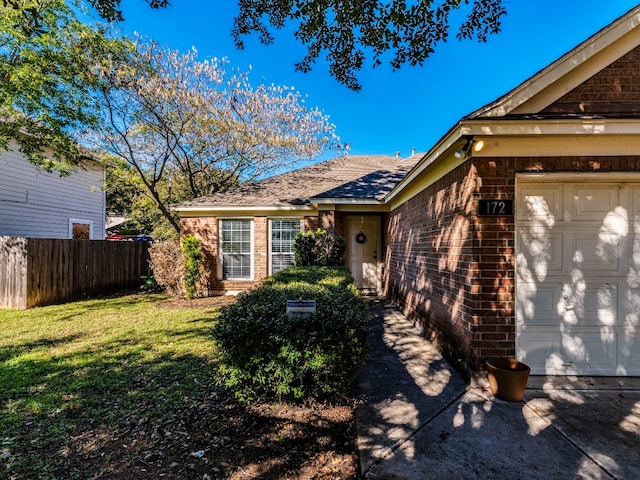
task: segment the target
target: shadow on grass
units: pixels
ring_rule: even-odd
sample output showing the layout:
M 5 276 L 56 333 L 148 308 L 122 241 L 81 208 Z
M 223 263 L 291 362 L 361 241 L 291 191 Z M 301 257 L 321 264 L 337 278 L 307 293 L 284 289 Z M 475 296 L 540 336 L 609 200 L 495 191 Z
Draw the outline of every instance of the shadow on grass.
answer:
M 57 338 L 49 336 L 0 349 L 0 460 L 0 478 L 106 478 L 115 479 L 146 478 L 225 478 L 236 472 L 249 472 L 261 478 L 296 478 L 293 473 L 316 468 L 318 462 L 326 462 L 329 473 L 340 467 L 352 468 L 354 448 L 348 439 L 354 435 L 350 407 L 330 406 L 289 407 L 285 405 L 250 407 L 240 405 L 217 387 L 217 367 L 211 335 L 212 319 L 199 316 L 181 322 L 180 328 L 163 332 L 160 339 L 137 332 L 132 321 L 130 335 L 85 344 L 82 333 Z M 340 473 L 326 478 L 351 478 Z M 310 473 L 307 477 L 324 478 Z
M 28 351 L 32 351 L 38 349 L 47 349 L 66 344 L 75 341 L 83 336 L 79 334 L 75 334 L 56 338 L 45 337 L 31 342 L 26 342 L 17 344 L 13 344 L 9 346 L 0 347 L 0 362 L 5 362 L 22 354 Z M 0 370 L 4 367 L 0 366 Z

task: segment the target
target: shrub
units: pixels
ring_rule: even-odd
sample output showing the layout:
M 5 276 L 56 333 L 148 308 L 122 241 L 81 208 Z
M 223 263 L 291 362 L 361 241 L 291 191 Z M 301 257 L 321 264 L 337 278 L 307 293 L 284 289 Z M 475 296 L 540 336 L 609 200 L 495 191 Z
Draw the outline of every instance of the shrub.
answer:
M 187 236 L 181 239 L 181 246 L 182 260 L 184 263 L 184 277 L 183 284 L 185 297 L 191 299 L 196 297 L 198 293 L 198 285 L 203 274 L 202 267 L 202 254 L 201 241 L 197 238 L 193 236 Z
M 188 298 L 195 298 L 198 293 L 200 280 L 205 274 L 201 244 L 200 240 L 192 236 L 187 236 L 182 239 L 181 243 L 174 241 L 167 241 L 155 243 L 149 248 L 150 262 L 154 277 L 157 283 L 165 289 L 169 294 Z
M 240 294 L 236 302 L 223 308 L 213 331 L 221 356 L 221 370 L 225 384 L 243 401 L 280 399 L 297 400 L 308 398 L 324 398 L 348 393 L 356 374 L 364 361 L 367 343 L 369 314 L 366 300 L 357 289 L 348 271 L 343 268 L 311 267 L 300 268 L 294 267 L 277 273 L 256 289 Z M 286 315 L 286 300 L 301 299 L 316 300 L 317 312 L 307 317 Z
M 329 235 L 326 230 L 318 229 L 315 231 L 310 231 L 298 234 L 294 243 L 294 260 L 296 266 L 344 266 L 344 256 L 346 249 L 346 243 L 343 237 Z
M 150 261 L 153 274 L 158 284 L 162 286 L 169 294 L 181 296 L 182 290 L 182 279 L 184 275 L 184 266 L 180 249 L 180 244 L 176 241 L 167 241 L 163 242 L 155 243 L 149 248 Z

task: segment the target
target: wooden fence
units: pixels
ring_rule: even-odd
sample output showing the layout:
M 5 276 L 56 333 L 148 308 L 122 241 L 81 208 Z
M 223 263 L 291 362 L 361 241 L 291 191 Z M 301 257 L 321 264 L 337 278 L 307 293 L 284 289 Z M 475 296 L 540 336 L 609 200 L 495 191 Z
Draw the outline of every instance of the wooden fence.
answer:
M 41 239 L 0 236 L 0 308 L 23 309 L 38 306 L 61 303 L 119 291 L 140 286 L 142 276 L 150 274 L 148 246 L 145 242 L 89 241 L 85 240 Z

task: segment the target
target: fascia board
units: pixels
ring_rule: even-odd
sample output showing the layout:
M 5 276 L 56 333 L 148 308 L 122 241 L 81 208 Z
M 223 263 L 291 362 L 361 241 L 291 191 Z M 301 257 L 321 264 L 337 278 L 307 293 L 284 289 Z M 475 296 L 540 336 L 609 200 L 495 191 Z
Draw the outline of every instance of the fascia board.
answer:
M 629 154 L 629 148 L 636 151 L 635 144 L 625 147 L 619 140 L 625 137 L 631 139 L 640 138 L 640 120 L 626 119 L 583 118 L 567 119 L 530 119 L 511 119 L 507 120 L 489 119 L 463 120 L 447 133 L 385 198 L 385 203 L 393 205 L 393 201 L 406 190 L 420 177 L 425 185 L 437 179 L 456 168 L 468 159 L 455 159 L 453 153 L 462 143 L 462 139 L 467 136 L 473 136 L 477 139 L 488 140 L 492 138 L 510 138 L 515 141 L 518 137 L 525 138 L 582 138 L 597 139 L 610 138 L 613 143 L 620 146 L 620 154 Z M 472 154 L 479 157 L 489 154 L 488 150 Z M 424 174 L 428 171 L 429 180 L 424 183 Z M 508 155 L 517 155 L 517 152 L 508 152 Z M 414 195 L 408 193 L 409 198 Z
M 403 189 L 409 185 L 427 169 L 432 165 L 451 153 L 460 142 L 461 138 L 465 135 L 466 130 L 460 122 L 438 141 L 433 148 L 426 153 L 422 159 L 414 167 L 387 195 L 383 202 L 388 203 L 403 191 Z
M 539 136 L 548 135 L 609 135 L 640 134 L 640 119 L 630 119 L 620 118 L 616 119 L 597 117 L 577 117 L 569 119 L 549 119 L 532 117 L 524 119 L 480 119 L 464 120 L 462 130 L 464 135 L 470 135 L 478 137 L 529 135 Z

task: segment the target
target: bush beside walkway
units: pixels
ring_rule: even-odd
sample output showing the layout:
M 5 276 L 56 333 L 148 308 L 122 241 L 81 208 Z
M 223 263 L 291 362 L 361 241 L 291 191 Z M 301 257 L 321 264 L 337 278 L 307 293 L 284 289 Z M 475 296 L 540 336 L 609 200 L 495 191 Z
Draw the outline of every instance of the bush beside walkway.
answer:
M 213 331 L 222 357 L 221 371 L 225 379 L 225 385 L 233 390 L 239 399 L 249 401 L 254 399 L 281 400 L 323 399 L 349 394 L 353 380 L 365 360 L 369 318 L 367 301 L 358 290 L 348 270 L 334 267 L 301 267 L 287 269 L 269 278 L 260 286 L 239 296 L 237 302 L 224 308 Z M 300 299 L 316 301 L 316 313 L 306 315 L 286 314 L 287 301 Z

